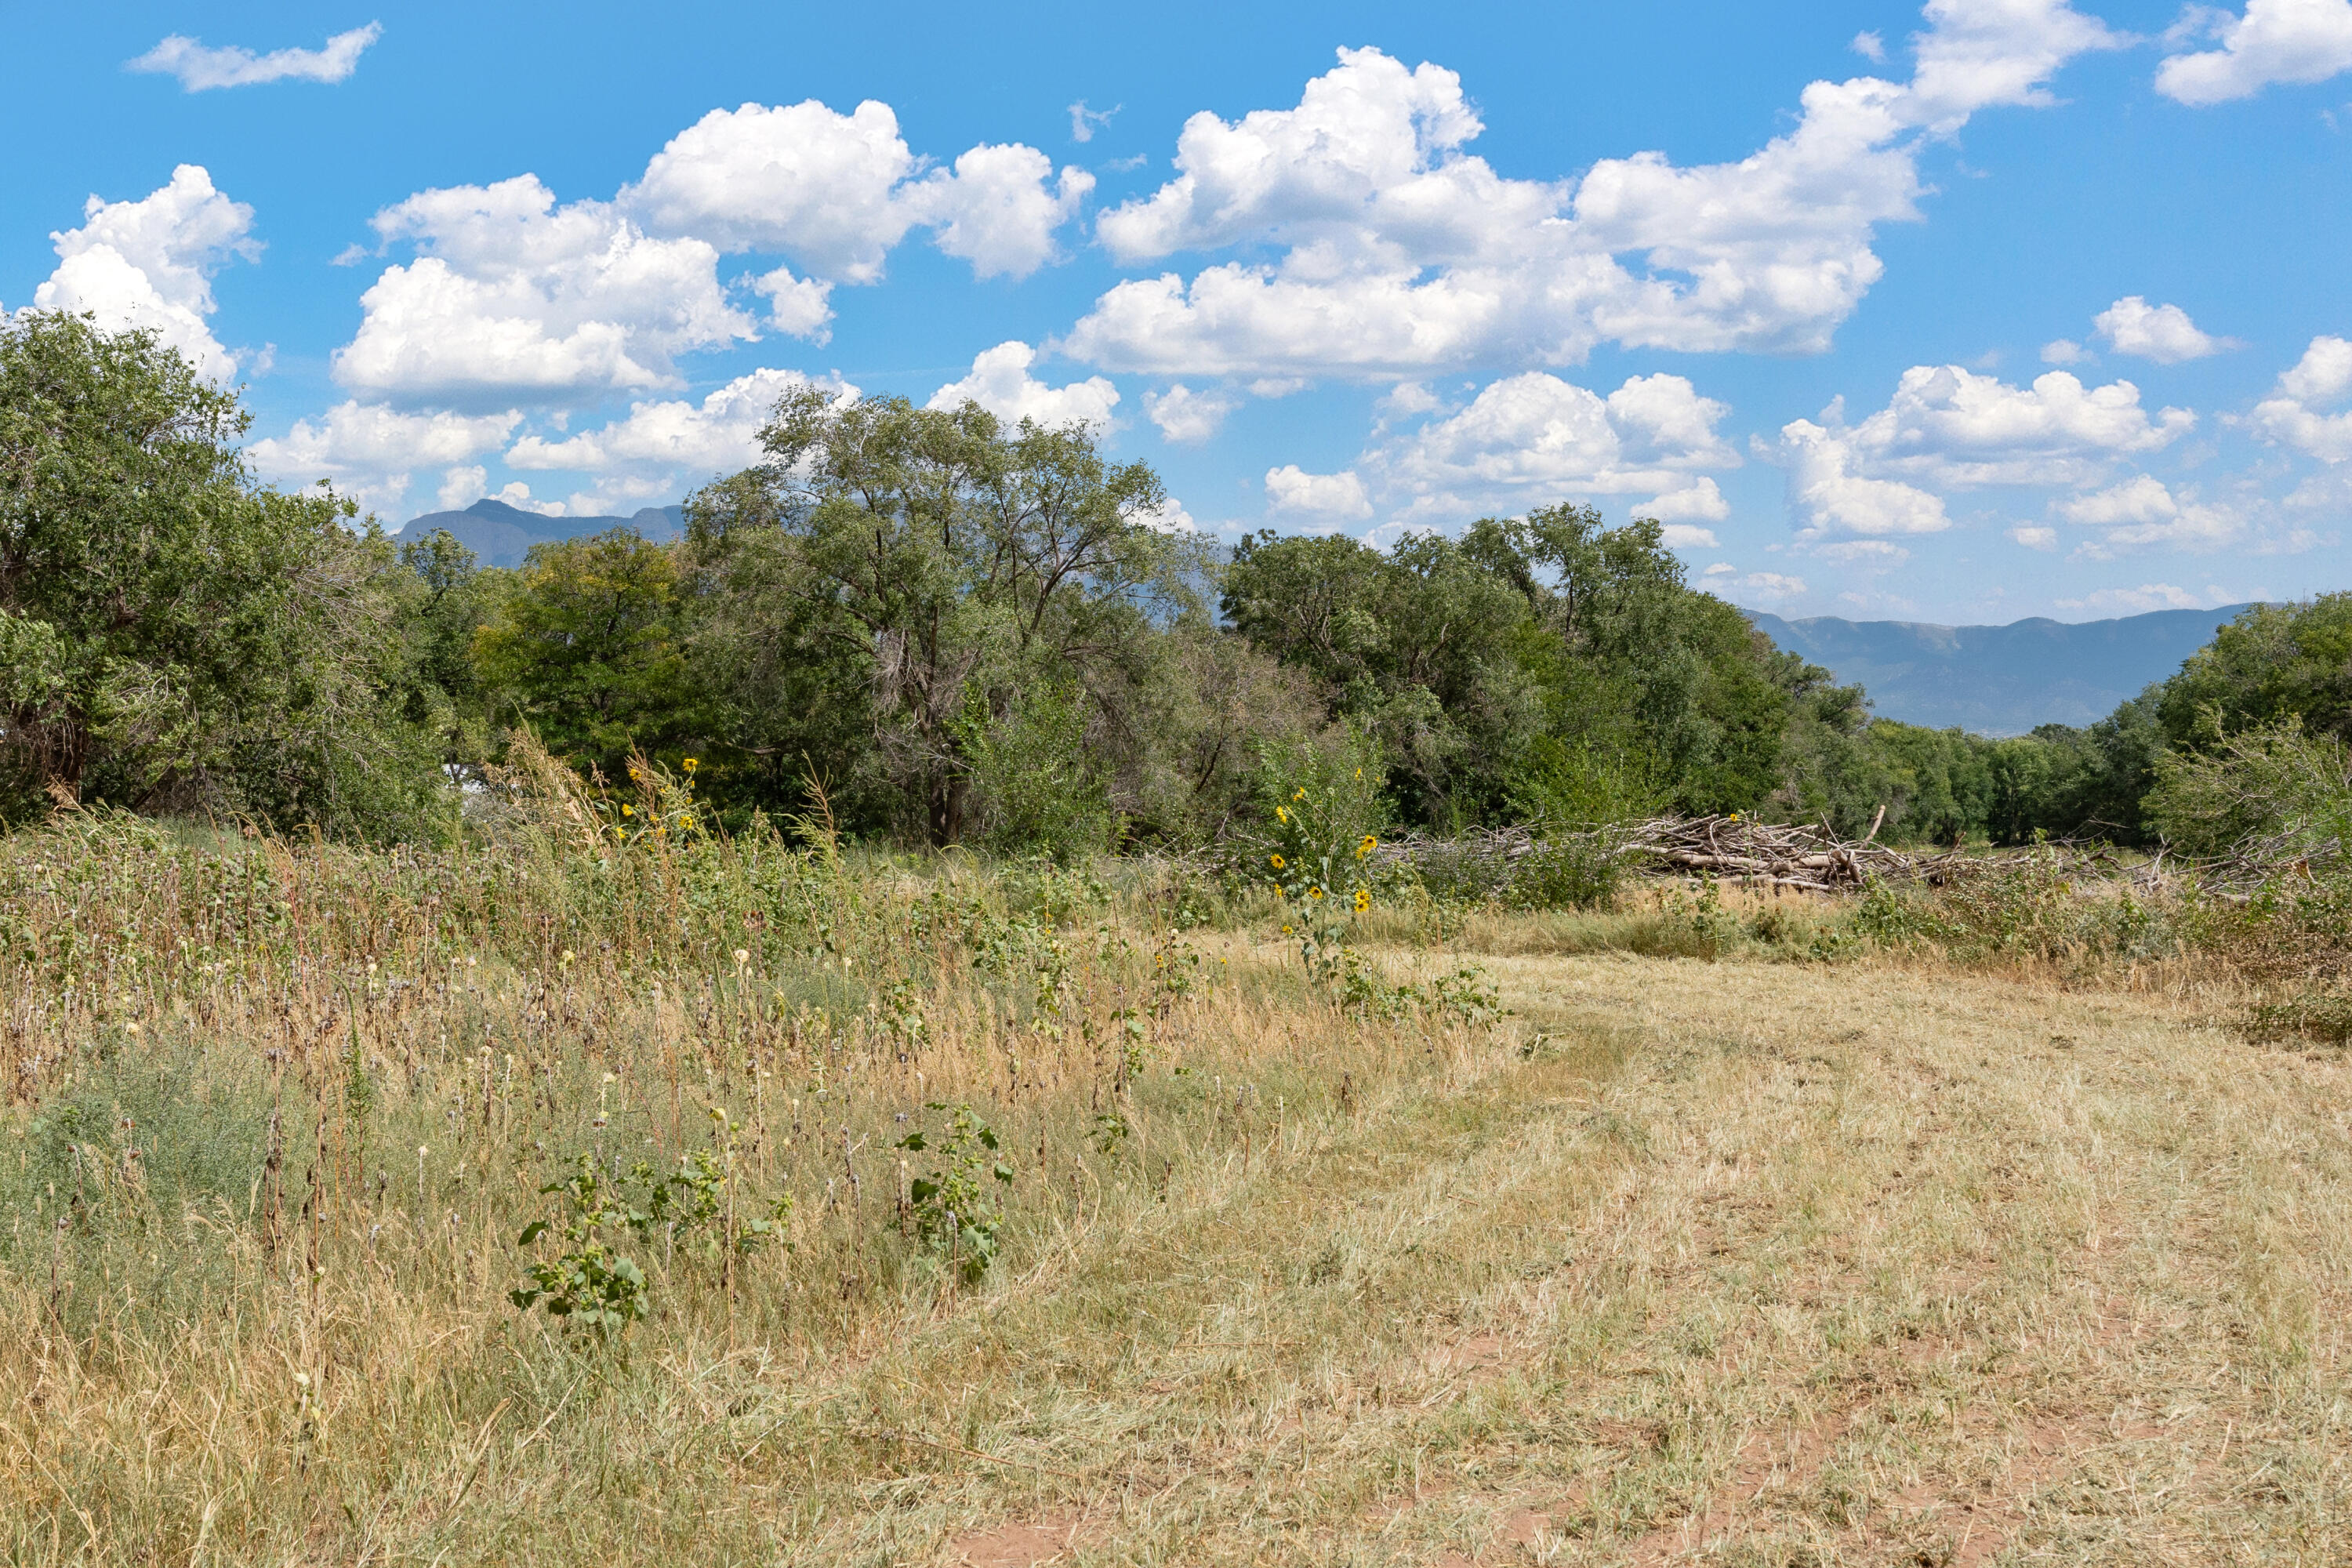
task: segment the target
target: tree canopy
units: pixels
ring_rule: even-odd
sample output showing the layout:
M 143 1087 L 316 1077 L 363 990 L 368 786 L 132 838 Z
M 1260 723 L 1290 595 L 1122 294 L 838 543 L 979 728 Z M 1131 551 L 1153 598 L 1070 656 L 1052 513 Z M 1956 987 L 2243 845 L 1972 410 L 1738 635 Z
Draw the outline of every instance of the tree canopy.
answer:
M 410 761 L 407 740 L 379 722 L 384 693 L 400 679 L 403 653 L 385 590 L 392 553 L 381 536 L 344 527 L 352 509 L 330 493 L 285 495 L 254 484 L 236 444 L 248 421 L 233 394 L 207 383 L 151 331 L 103 332 L 84 317 L 37 310 L 0 321 L 0 722 L 11 771 L 9 814 L 92 799 L 129 805 L 323 812 L 338 797 L 367 816 L 416 784 L 386 779 Z
M 657 542 L 626 530 L 538 547 L 519 570 L 484 569 L 446 532 L 394 541 L 324 486 L 290 495 L 255 483 L 239 452 L 247 416 L 148 331 L 105 332 L 83 317 L 34 310 L 0 321 L 0 820 L 91 804 L 258 818 L 384 838 L 446 832 L 519 725 L 582 770 L 614 778 L 633 758 L 698 765 L 698 788 L 714 820 L 803 810 L 818 789 L 845 830 L 902 843 L 1073 856 L 1120 843 L 1191 847 L 1219 840 L 1285 771 L 1367 781 L 1394 816 L 1437 832 L 1508 821 L 1567 827 L 1661 811 L 1759 812 L 1912 841 L 2026 840 L 2040 833 L 2145 840 L 2174 823 L 2229 823 L 2197 758 L 2306 758 L 2352 736 L 2352 595 L 2247 611 L 2182 669 L 2095 724 L 1998 740 L 1875 719 L 1863 691 L 1772 646 L 1736 607 L 1694 586 L 1652 520 L 1609 527 L 1593 507 L 1564 502 L 1375 547 L 1348 538 L 1245 535 L 1229 549 L 1179 527 L 1155 472 L 1106 456 L 1100 430 L 795 390 L 760 432 L 761 460 L 690 495 L 683 539 Z

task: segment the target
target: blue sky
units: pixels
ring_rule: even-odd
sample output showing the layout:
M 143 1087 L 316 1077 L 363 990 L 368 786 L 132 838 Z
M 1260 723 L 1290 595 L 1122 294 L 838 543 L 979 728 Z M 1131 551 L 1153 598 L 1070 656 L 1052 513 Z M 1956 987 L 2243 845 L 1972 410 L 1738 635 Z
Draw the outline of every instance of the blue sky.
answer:
M 0 310 L 57 304 L 157 326 L 212 372 L 247 386 L 256 468 L 289 489 L 328 478 L 390 523 L 488 494 L 570 512 L 634 511 L 751 460 L 761 413 L 795 382 L 1106 424 L 1108 446 L 1169 479 L 1171 527 L 1345 531 L 1376 541 L 1570 499 L 1664 521 L 1698 583 L 1780 614 L 1963 621 L 2076 618 L 2352 586 L 2344 526 L 2351 504 L 2352 0 L 2241 0 L 2235 8 L 2042 0 L 1794 5 L 1199 6 L 1140 17 L 1089 7 L 486 7 L 350 5 L 7 6 Z

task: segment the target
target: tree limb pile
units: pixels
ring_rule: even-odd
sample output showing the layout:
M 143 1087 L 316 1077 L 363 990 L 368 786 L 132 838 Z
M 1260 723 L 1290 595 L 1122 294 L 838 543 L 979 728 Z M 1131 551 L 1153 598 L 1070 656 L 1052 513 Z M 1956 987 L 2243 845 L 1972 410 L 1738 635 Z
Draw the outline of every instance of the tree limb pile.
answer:
M 1860 839 L 1843 838 L 1822 825 L 1772 823 L 1743 816 L 1667 816 L 1551 836 L 1550 843 L 1575 842 L 1639 875 L 1713 877 L 1718 880 L 1826 893 L 1855 892 L 1873 880 L 1941 886 L 2014 862 L 2015 851 L 1993 855 L 1955 848 L 1915 854 L 1875 842 L 1885 810 Z M 1410 835 L 1382 845 L 1373 858 L 1378 865 L 1408 864 L 1425 873 L 1442 868 L 1455 879 L 1467 868 L 1483 868 L 1489 882 L 1507 881 L 1518 862 L 1536 851 L 1539 839 L 1529 826 L 1476 829 L 1445 839 Z M 2133 866 L 2104 846 L 2053 845 L 2067 876 L 2149 883 L 2162 879 L 2163 857 Z
M 1922 860 L 1874 842 L 1884 816 L 1883 807 L 1869 834 L 1858 841 L 1841 840 L 1823 826 L 1768 823 L 1744 816 L 1661 817 L 1634 826 L 1627 833 L 1621 854 L 1651 869 L 1710 875 L 1721 879 L 1828 892 L 1857 889 L 1872 878 L 1906 880 L 1922 874 Z

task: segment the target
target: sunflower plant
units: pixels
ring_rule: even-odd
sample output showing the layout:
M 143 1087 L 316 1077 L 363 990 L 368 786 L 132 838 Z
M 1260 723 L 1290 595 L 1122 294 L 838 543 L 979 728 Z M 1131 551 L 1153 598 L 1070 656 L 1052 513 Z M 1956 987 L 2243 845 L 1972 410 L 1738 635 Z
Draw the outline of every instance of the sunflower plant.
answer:
M 705 837 L 712 826 L 695 794 L 699 758 L 683 757 L 679 772 L 673 773 L 639 753 L 633 753 L 627 763 L 627 779 L 635 797 L 599 784 L 592 806 L 598 816 L 600 831 L 616 843 L 671 845 L 692 842 Z
M 1342 971 L 1343 938 L 1353 917 L 1369 911 L 1373 901 L 1372 864 L 1383 816 L 1377 754 L 1365 738 L 1351 732 L 1349 744 L 1338 759 L 1304 752 L 1294 768 L 1285 769 L 1270 755 L 1262 763 L 1260 795 L 1265 815 L 1244 842 L 1253 858 L 1246 874 L 1274 890 L 1283 937 L 1298 944 L 1303 961 L 1319 979 L 1336 979 Z

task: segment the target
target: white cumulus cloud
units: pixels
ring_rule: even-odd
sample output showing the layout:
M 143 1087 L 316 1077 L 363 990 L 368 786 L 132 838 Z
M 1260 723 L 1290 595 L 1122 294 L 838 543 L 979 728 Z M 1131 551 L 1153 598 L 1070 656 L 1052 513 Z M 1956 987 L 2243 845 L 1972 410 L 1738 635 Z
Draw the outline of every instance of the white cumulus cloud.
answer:
M 2262 436 L 2332 465 L 2352 458 L 2352 412 L 2324 412 L 2352 389 L 2352 341 L 2326 334 L 2313 339 L 2298 363 L 2282 374 L 2272 395 L 2256 405 L 2250 422 Z
M 1108 425 L 1121 395 L 1107 378 L 1097 376 L 1058 387 L 1049 385 L 1028 374 L 1038 354 L 1031 345 L 1016 340 L 1005 342 L 977 355 L 970 374 L 940 387 L 926 405 L 934 409 L 954 409 L 968 399 L 1009 423 L 1026 418 L 1046 427 L 1077 422 L 1099 427 Z
M 652 158 L 641 180 L 622 193 L 621 204 L 656 232 L 694 235 L 728 252 L 764 251 L 785 254 L 828 277 L 849 282 L 870 282 L 880 276 L 885 258 L 916 220 L 898 190 L 919 167 L 888 105 L 867 100 L 845 116 L 812 99 L 792 106 L 743 105 L 736 110 L 714 110 L 675 137 Z
M 2103 527 L 2155 522 L 2176 516 L 2179 510 L 2167 486 L 2151 476 L 2139 475 L 2123 483 L 2060 503 L 2059 514 L 2075 523 Z
M 1366 455 L 1366 463 L 1414 517 L 1453 517 L 1488 508 L 1515 510 L 1570 497 L 1654 496 L 1650 504 L 1633 509 L 1664 521 L 1721 521 L 1729 510 L 1714 481 L 1694 471 L 1738 466 L 1740 458 L 1716 431 L 1727 405 L 1700 395 L 1686 378 L 1665 374 L 1632 377 L 1606 396 L 1545 373 L 1531 372 L 1494 382 L 1461 410 L 1391 437 Z
M 411 247 L 413 258 L 388 267 L 362 299 L 366 314 L 354 339 L 333 356 L 337 380 L 372 399 L 468 406 L 572 406 L 614 394 L 638 395 L 679 385 L 678 357 L 758 337 L 762 323 L 718 275 L 722 256 L 753 254 L 792 258 L 732 285 L 766 301 L 766 327 L 820 343 L 828 340 L 835 286 L 878 281 L 889 251 L 915 227 L 929 227 L 940 249 L 970 262 L 978 276 L 1025 275 L 1056 258 L 1055 231 L 1073 217 L 1094 179 L 1024 146 L 984 144 L 936 169 L 907 145 L 889 106 L 869 100 L 845 115 L 814 101 L 713 110 L 670 140 L 614 199 L 562 202 L 536 175 L 418 193 L 379 212 L 372 221 L 383 246 Z
M 2205 357 L 2238 346 L 2232 340 L 2215 337 L 2199 330 L 2185 310 L 2169 303 L 2151 307 L 2142 296 L 2122 298 L 2094 320 L 2095 331 L 2113 351 L 2169 364 Z
M 1790 471 L 1790 504 L 1803 525 L 1800 537 L 1816 541 L 1841 535 L 1873 536 L 1939 532 L 1950 525 L 1942 500 L 1924 490 L 1897 481 L 1871 479 L 1856 472 L 1857 461 L 1853 444 L 1844 433 L 1800 419 L 1782 427 L 1780 452 Z
M 1728 502 L 1714 479 L 1704 477 L 1681 489 L 1666 491 L 1633 509 L 1636 515 L 1664 522 L 1693 518 L 1720 522 L 1731 515 Z M 1706 531 L 1685 529 L 1685 532 Z
M 1096 184 L 1092 173 L 1066 166 L 1056 177 L 1050 159 L 1040 151 L 1021 144 L 982 145 L 959 155 L 952 172 L 934 171 L 907 197 L 911 207 L 936 230 L 934 242 L 942 252 L 971 263 L 977 277 L 1024 277 L 1057 258 L 1055 231 L 1076 216 L 1080 204 Z
M 981 144 L 958 156 L 952 168 L 931 169 L 908 146 L 889 105 L 867 100 L 846 116 L 813 99 L 796 105 L 716 110 L 670 141 L 650 162 L 643 178 L 620 195 L 620 205 L 656 233 L 696 236 L 728 252 L 772 252 L 789 256 L 824 279 L 865 284 L 879 279 L 887 253 L 916 226 L 931 226 L 941 249 L 972 264 L 977 274 L 1024 276 L 1055 258 L 1055 232 L 1074 216 L 1094 176 L 1075 167 L 1055 172 L 1046 154 L 1026 146 Z
M 436 509 L 439 510 L 460 510 L 487 494 L 488 478 L 486 468 L 479 465 L 461 465 L 446 469 L 436 494 Z
M 1735 568 L 1720 563 L 1702 575 L 1702 586 L 1709 592 L 1738 603 L 1763 607 L 1777 606 L 1802 597 L 1810 592 L 1809 584 L 1801 577 L 1765 571 L 1738 574 Z
M 2022 387 L 1955 365 L 1913 367 L 1904 373 L 1886 407 L 1849 424 L 1841 398 L 1816 421 L 1798 420 L 1782 427 L 1779 458 L 1788 467 L 1790 504 L 1806 541 L 1936 532 L 1951 524 L 1940 491 L 1985 486 L 2091 486 L 2109 478 L 2121 460 L 2169 447 L 2195 426 L 2192 412 L 2168 406 L 2150 415 L 2129 381 L 2089 387 L 2067 371 L 2049 371 Z
M 1924 10 L 1929 29 L 1918 38 L 1916 70 L 1909 89 L 1906 117 L 1945 134 L 1957 130 L 1975 110 L 1996 106 L 2047 107 L 2055 101 L 2046 82 L 2067 60 L 2084 53 L 2124 47 L 2129 40 L 2060 0 L 1929 0 Z
M 1276 258 L 1220 261 L 1187 279 L 1174 271 L 1117 284 L 1069 333 L 1067 351 L 1110 368 L 1186 375 L 1397 374 L 1476 363 L 1572 364 L 1600 342 L 1683 351 L 1820 351 L 1884 268 L 1871 247 L 1877 225 L 1917 216 L 1917 147 L 1987 106 L 2047 102 L 2044 80 L 2073 55 L 2118 40 L 2062 0 L 1934 0 L 1909 85 L 1867 77 L 1808 86 L 1795 126 L 1748 159 L 1679 168 L 1655 152 L 1599 161 L 1578 179 L 1507 179 L 1468 149 L 1484 127 L 1454 73 L 1430 62 L 1412 68 L 1375 49 L 1342 49 L 1337 68 L 1307 83 L 1295 109 L 1253 110 L 1235 121 L 1196 113 L 1179 136 L 1175 179 L 1100 217 L 1097 234 L 1112 255 L 1130 264 L 1238 245 L 1276 248 Z
M 1146 412 L 1166 440 L 1178 445 L 1200 445 L 1214 436 L 1227 416 L 1239 406 L 1241 400 L 1228 393 L 1213 390 L 1196 391 L 1179 382 L 1163 391 L 1146 391 L 1143 401 Z
M 2054 602 L 2060 609 L 2130 615 L 2165 609 L 2208 608 L 2227 602 L 2227 595 L 2210 585 L 2202 595 L 2169 584 L 2146 584 L 2138 586 L 2100 589 L 2078 597 L 2060 598 Z
M 696 402 L 682 399 L 639 401 L 624 418 L 556 440 L 528 435 L 509 447 L 504 459 L 512 469 L 576 471 L 593 479 L 598 505 L 618 505 L 663 494 L 675 494 L 761 459 L 758 436 L 782 397 L 799 387 L 819 384 L 835 396 L 856 396 L 856 391 L 832 380 L 817 384 L 794 370 L 760 369 L 735 379 Z
M 563 516 L 567 509 L 563 502 L 541 500 L 533 497 L 527 481 L 516 480 L 509 483 L 491 498 L 522 510 L 546 516 Z M 584 514 L 593 515 L 602 510 L 599 507 L 592 506 L 582 510 Z
M 2048 371 L 2023 388 L 1956 365 L 1913 367 L 1904 373 L 1887 407 L 1867 416 L 1845 434 L 1862 471 L 1948 488 L 1990 485 L 2089 483 L 2102 478 L 2119 456 L 2152 452 L 2169 445 L 2195 427 L 2194 413 L 2168 406 L 2150 417 L 2135 385 L 2126 380 L 2091 388 L 2067 371 Z
M 419 253 L 412 262 L 388 268 L 361 299 L 365 315 L 353 341 L 333 355 L 333 374 L 345 387 L 376 399 L 471 406 L 582 403 L 612 393 L 641 393 L 677 384 L 677 356 L 755 336 L 755 322 L 730 301 L 717 278 L 718 249 L 703 239 L 652 237 L 609 204 L 587 201 L 558 205 L 553 193 L 531 174 L 488 184 L 423 192 L 380 212 L 372 222 L 384 242 L 410 242 Z
M 1839 563 L 1871 570 L 1886 571 L 1907 562 L 1912 554 L 1908 548 L 1880 539 L 1847 540 L 1820 546 L 1812 552 Z
M 169 35 L 147 53 L 126 63 L 127 70 L 173 75 L 188 92 L 296 79 L 336 84 L 353 75 L 362 52 L 382 36 L 381 25 L 374 22 L 329 37 L 321 49 L 289 47 L 260 55 L 238 46 L 206 47 L 194 37 Z
M 1371 515 L 1373 510 L 1364 483 L 1352 469 L 1330 474 L 1308 473 L 1293 464 L 1267 470 L 1264 482 L 1271 510 L 1329 523 L 1361 520 Z
M 1662 542 L 1667 548 L 1680 550 L 1719 548 L 1719 541 L 1712 530 L 1693 525 L 1676 523 L 1666 525 L 1662 531 Z
M 393 510 L 405 500 L 415 470 L 455 467 L 457 478 L 470 474 L 468 500 L 482 494 L 483 469 L 463 464 L 502 445 L 521 419 L 519 410 L 470 416 L 452 412 L 414 413 L 355 401 L 344 401 L 316 419 L 298 419 L 284 436 L 257 440 L 247 449 L 255 469 L 265 477 L 299 489 L 323 479 L 369 510 Z
M 2183 41 L 2199 35 L 2213 37 L 2220 47 L 2168 56 L 2159 66 L 2155 79 L 2158 90 L 2186 105 L 2203 107 L 2253 95 L 2272 83 L 2302 84 L 2317 82 L 2352 68 L 2352 4 L 2345 0 L 2249 0 L 2242 16 L 2195 5 L 2173 37 Z
M 787 267 L 780 267 L 750 281 L 751 289 L 770 300 L 770 323 L 782 332 L 822 344 L 830 340 L 829 325 L 834 314 L 829 301 L 833 284 L 823 279 L 795 278 Z
M 2059 503 L 2055 512 L 2066 521 L 2101 531 L 2080 546 L 2080 554 L 2104 560 L 2128 550 L 2159 547 L 2210 551 L 2233 543 L 2244 531 L 2244 519 L 2235 508 L 2180 496 L 2153 476 L 2138 475 L 2126 481 Z
M 2019 524 L 2006 531 L 2008 537 L 2022 546 L 2042 552 L 2055 551 L 2060 538 L 2055 529 L 2045 526 Z
M 236 361 L 215 338 L 206 319 L 216 310 L 210 279 L 231 257 L 257 259 L 261 247 L 250 237 L 254 209 L 216 191 L 205 167 L 182 163 L 165 185 L 139 200 L 110 203 L 94 195 L 88 199 L 82 226 L 51 235 L 60 265 L 34 292 L 37 307 L 90 313 L 108 329 L 145 328 L 187 357 L 206 377 L 226 382 L 236 374 Z

